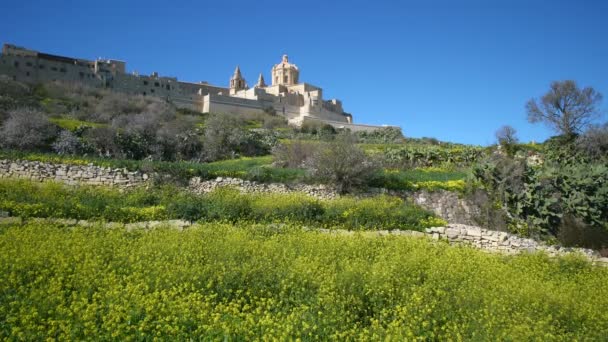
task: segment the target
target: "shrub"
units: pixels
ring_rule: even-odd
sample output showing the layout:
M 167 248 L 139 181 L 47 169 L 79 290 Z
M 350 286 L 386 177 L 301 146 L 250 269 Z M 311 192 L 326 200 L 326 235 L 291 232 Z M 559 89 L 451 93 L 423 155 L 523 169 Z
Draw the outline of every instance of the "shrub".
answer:
M 19 109 L 11 111 L 8 119 L 4 121 L 0 130 L 0 141 L 3 147 L 27 150 L 44 149 L 49 147 L 52 141 L 56 137 L 57 131 L 57 127 L 49 122 L 48 118 L 44 114 L 37 110 L 31 109 Z
M 263 124 L 263 128 L 268 129 L 274 129 L 278 128 L 287 127 L 287 122 L 283 117 L 273 116 L 269 116 L 264 118 Z
M 67 130 L 62 130 L 56 140 L 52 145 L 53 150 L 60 155 L 73 155 L 82 153 L 85 151 L 85 147 L 79 138 L 73 133 Z
M 385 127 L 369 132 L 364 131 L 356 132 L 355 135 L 359 140 L 360 142 L 369 143 L 380 143 L 384 144 L 395 143 L 399 143 L 404 141 L 404 137 L 400 128 L 396 127 Z
M 191 221 L 196 221 L 201 219 L 207 215 L 207 202 L 204 197 L 186 193 L 180 193 L 171 200 L 167 207 L 168 216 Z
M 576 139 L 576 143 L 577 149 L 583 153 L 589 159 L 597 161 L 606 160 L 608 156 L 608 122 L 601 125 L 596 125 L 592 126 L 582 135 Z
M 90 129 L 84 132 L 83 136 L 84 142 L 92 148 L 99 157 L 111 157 L 118 158 L 123 157 L 119 146 L 116 142 L 116 132 L 114 128 L 108 127 L 99 127 Z
M 205 124 L 203 140 L 204 152 L 204 156 L 207 161 L 213 161 L 221 159 L 230 158 L 234 157 L 239 148 L 246 139 L 244 131 L 238 119 L 229 115 L 217 114 L 210 115 Z
M 206 208 L 206 219 L 211 220 L 225 220 L 233 222 L 241 220 L 245 220 L 250 217 L 251 211 L 251 199 L 247 196 L 242 196 L 238 190 L 229 188 L 221 188 L 207 195 Z
M 37 102 L 30 87 L 25 84 L 11 80 L 10 78 L 0 75 L 0 113 L 6 113 L 12 110 L 24 108 L 34 108 L 38 106 Z
M 608 168 L 602 164 L 558 164 L 549 161 L 539 166 L 531 166 L 526 164 L 525 160 L 513 160 L 509 158 L 494 157 L 494 159 L 478 166 L 473 169 L 474 180 L 478 182 L 489 192 L 491 200 L 503 208 L 510 218 L 510 223 L 514 230 L 525 235 L 547 235 L 554 236 L 558 235 L 564 215 L 571 215 L 585 223 L 608 231 Z
M 272 150 L 275 165 L 282 167 L 297 168 L 304 167 L 304 162 L 311 158 L 316 149 L 318 144 L 295 139 L 294 141 L 284 142 L 274 147 Z
M 299 194 L 260 194 L 253 197 L 251 203 L 252 218 L 256 220 L 263 221 L 295 222 L 310 223 L 319 221 L 325 209 L 317 199 Z
M 352 190 L 356 187 L 367 184 L 371 179 L 373 175 L 379 171 L 378 165 L 367 156 L 364 151 L 357 147 L 354 143 L 352 136 L 347 134 L 343 134 L 337 138 L 335 142 L 322 145 L 314 152 L 312 156 L 306 163 L 308 169 L 314 178 L 334 185 L 341 194 Z

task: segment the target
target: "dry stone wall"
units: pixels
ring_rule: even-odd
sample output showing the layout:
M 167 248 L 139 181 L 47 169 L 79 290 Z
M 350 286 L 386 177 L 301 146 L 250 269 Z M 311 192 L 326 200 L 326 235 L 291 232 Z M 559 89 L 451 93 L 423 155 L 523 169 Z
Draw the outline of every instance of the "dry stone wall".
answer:
M 195 177 L 190 180 L 189 189 L 198 194 L 211 192 L 220 187 L 233 187 L 245 193 L 295 193 L 293 192 L 303 193 L 321 199 L 330 199 L 337 198 L 339 195 L 334 189 L 328 186 L 322 185 L 296 184 L 268 183 L 260 183 L 236 178 L 220 177 L 210 180 L 202 180 L 198 177 Z
M 14 160 L 0 160 L 0 178 L 23 178 L 36 181 L 51 180 L 73 184 L 80 183 L 92 185 L 104 185 L 126 187 L 130 187 L 140 185 L 144 183 L 148 180 L 148 175 L 138 172 L 131 172 L 125 169 L 115 169 L 97 166 L 91 164 L 87 165 L 75 165 L 57 164 L 34 161 Z

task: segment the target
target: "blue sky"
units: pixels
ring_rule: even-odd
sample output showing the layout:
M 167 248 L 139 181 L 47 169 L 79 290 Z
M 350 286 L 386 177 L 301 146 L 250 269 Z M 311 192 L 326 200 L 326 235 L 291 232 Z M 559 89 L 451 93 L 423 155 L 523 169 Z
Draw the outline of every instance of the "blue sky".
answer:
M 304 1 L 110 1 L 1 1 L 0 41 L 56 54 L 93 59 L 99 57 L 126 60 L 128 70 L 146 74 L 155 71 L 187 81 L 203 81 L 226 86 L 237 63 L 249 84 L 254 84 L 260 71 L 269 81 L 271 68 L 285 52 L 301 69 L 300 80 L 323 87 L 325 98 L 339 98 L 358 123 L 400 125 L 407 137 L 433 137 L 448 141 L 486 145 L 495 142 L 494 133 L 500 126 L 508 124 L 516 128 L 521 141 L 541 141 L 553 134 L 541 124 L 527 123 L 524 105 L 528 99 L 542 95 L 553 80 L 574 79 L 582 86 L 591 86 L 608 97 L 608 1 L 519 1 Z M 608 106 L 608 98 L 600 106 L 605 113 Z

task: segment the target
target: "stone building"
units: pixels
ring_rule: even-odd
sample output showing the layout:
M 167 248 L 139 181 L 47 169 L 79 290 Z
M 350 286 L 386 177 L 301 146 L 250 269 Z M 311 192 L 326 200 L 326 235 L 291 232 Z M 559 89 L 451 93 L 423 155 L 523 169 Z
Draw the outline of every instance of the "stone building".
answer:
M 19 82 L 32 83 L 55 81 L 79 82 L 94 87 L 102 87 L 125 93 L 164 98 L 178 106 L 205 113 L 219 113 L 232 114 L 274 112 L 285 117 L 290 124 L 299 126 L 308 121 L 326 123 L 338 128 L 347 128 L 353 131 L 372 131 L 382 126 L 354 124 L 352 115 L 344 111 L 340 99 L 323 100 L 322 88 L 306 83 L 300 83 L 299 78 L 300 69 L 294 64 L 290 63 L 287 55 L 283 56 L 281 62 L 271 68 L 271 85 L 267 85 L 261 72 L 254 87 L 249 87 L 238 65 L 230 79 L 228 87 L 210 85 L 205 82 L 194 83 L 179 81 L 174 77 L 164 77 L 155 72 L 150 75 L 142 75 L 126 72 L 126 62 L 110 59 L 89 60 L 48 54 L 4 43 L 0 59 L 0 75 L 5 75 Z

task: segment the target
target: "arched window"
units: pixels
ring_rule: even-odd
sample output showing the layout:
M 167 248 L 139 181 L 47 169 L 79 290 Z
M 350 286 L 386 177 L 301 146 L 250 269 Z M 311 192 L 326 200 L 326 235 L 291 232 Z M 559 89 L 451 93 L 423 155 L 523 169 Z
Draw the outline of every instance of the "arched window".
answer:
M 288 77 L 286 74 L 284 77 L 284 83 L 288 83 Z

